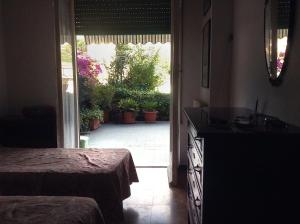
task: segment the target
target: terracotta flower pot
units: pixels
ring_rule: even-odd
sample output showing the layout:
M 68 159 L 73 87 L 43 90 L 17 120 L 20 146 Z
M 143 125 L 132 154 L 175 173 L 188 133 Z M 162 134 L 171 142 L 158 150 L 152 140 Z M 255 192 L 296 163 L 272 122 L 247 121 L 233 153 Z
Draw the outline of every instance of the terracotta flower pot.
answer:
M 144 119 L 146 123 L 155 123 L 157 118 L 157 111 L 144 111 Z
M 123 123 L 127 124 L 131 124 L 136 122 L 135 115 L 135 113 L 130 111 L 126 111 L 128 112 L 124 112 L 123 115 Z
M 90 120 L 89 124 L 90 130 L 94 130 L 98 128 L 99 128 L 101 123 L 99 119 L 92 119 L 94 120 Z

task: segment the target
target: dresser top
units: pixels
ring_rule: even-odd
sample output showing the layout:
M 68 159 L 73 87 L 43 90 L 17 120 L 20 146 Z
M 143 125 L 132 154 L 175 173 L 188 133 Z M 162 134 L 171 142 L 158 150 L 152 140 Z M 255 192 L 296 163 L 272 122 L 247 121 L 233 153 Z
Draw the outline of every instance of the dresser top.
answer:
M 245 108 L 230 107 L 226 108 L 221 108 L 203 107 L 201 108 L 185 108 L 184 111 L 190 123 L 194 128 L 197 132 L 198 135 L 218 133 L 238 133 L 245 134 L 243 133 L 262 134 L 300 134 L 300 128 L 286 123 L 274 117 L 268 115 L 262 114 L 255 114 L 252 110 Z

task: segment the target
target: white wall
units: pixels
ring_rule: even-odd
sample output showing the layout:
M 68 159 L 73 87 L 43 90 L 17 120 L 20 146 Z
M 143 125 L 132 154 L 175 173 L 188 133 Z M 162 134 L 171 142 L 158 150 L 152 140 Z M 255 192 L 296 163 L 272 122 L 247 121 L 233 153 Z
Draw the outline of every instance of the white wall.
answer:
M 9 109 L 10 113 L 19 113 L 24 106 L 45 104 L 55 106 L 57 101 L 57 77 L 56 64 L 55 21 L 54 8 L 52 4 L 52 0 L 10 0 L 3 2 L 4 23 L 6 54 L 6 60 L 8 91 L 8 95 Z
M 299 98 L 300 82 L 300 74 L 299 70 L 300 58 L 300 4 L 297 4 L 296 11 L 296 17 L 293 42 L 287 71 L 282 85 L 278 87 L 274 87 L 269 83 L 267 70 L 265 61 L 264 48 L 264 1 L 258 0 L 234 0 L 235 11 L 234 16 L 234 32 L 233 65 L 231 104 L 234 106 L 240 106 L 254 108 L 255 103 L 257 96 L 259 99 L 259 111 L 276 116 L 287 122 L 300 125 L 300 102 Z
M 231 73 L 232 51 L 232 40 L 233 18 L 233 0 L 212 0 L 212 24 L 211 43 L 212 41 L 211 50 L 211 61 L 210 84 L 210 100 L 209 105 L 213 107 L 226 107 L 229 105 L 230 97 L 230 79 Z
M 230 94 L 229 95 L 231 69 L 232 45 L 233 3 L 232 0 L 216 0 L 212 1 L 212 9 L 204 17 L 202 11 L 203 1 L 189 0 L 191 1 L 183 1 L 183 43 L 182 66 L 182 109 L 186 107 L 193 107 L 193 99 L 200 101 L 200 103 L 212 106 L 228 106 L 229 102 Z M 211 39 L 211 60 L 210 83 L 209 89 L 202 87 L 202 45 L 203 35 L 202 30 L 209 19 L 211 19 L 212 28 Z M 184 165 L 187 161 L 186 153 L 187 141 L 187 132 L 186 128 L 187 124 L 186 117 L 182 115 L 180 130 L 180 163 Z
M 201 11 L 202 7 L 202 1 L 183 1 L 183 36 L 182 69 L 182 80 L 181 89 L 182 93 L 181 96 L 182 104 L 180 130 L 180 164 L 185 164 L 187 160 L 186 154 L 187 146 L 187 132 L 186 128 L 187 122 L 185 117 L 183 113 L 183 108 L 187 107 L 191 107 L 193 104 L 193 99 L 199 100 L 201 96 L 199 89 L 201 86 L 201 80 L 202 48 L 201 46 L 202 42 L 202 15 Z
M 5 61 L 4 52 L 5 52 L 3 40 L 3 21 L 2 4 L 2 0 L 0 0 L 0 116 L 4 115 L 6 113 L 7 107 L 7 97 L 6 80 Z

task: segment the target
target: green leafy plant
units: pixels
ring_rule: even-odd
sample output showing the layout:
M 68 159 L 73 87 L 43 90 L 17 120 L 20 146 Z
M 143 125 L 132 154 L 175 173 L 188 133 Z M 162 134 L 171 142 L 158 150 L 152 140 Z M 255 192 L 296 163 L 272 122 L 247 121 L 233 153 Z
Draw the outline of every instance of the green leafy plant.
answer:
M 138 103 L 134 100 L 130 98 L 125 98 L 127 99 L 121 99 L 119 102 L 118 106 L 121 110 L 126 111 L 130 111 L 134 112 L 139 110 Z
M 145 101 L 141 106 L 141 108 L 145 111 L 149 112 L 153 112 L 157 110 L 157 106 L 158 106 L 157 102 L 153 101 Z
M 146 53 L 146 50 L 140 46 L 137 46 L 132 53 L 128 61 L 128 73 L 124 82 L 127 87 L 131 89 L 147 91 L 152 91 L 162 83 L 161 77 L 156 72 L 156 68 L 159 62 L 159 58 L 158 51 L 148 50 Z
M 108 83 L 116 87 L 122 87 L 127 88 L 132 90 L 145 91 L 152 91 L 159 86 L 162 82 L 162 78 L 164 73 L 162 67 L 159 62 L 159 56 L 158 52 L 153 49 L 146 49 L 139 45 L 132 47 L 122 44 L 118 44 L 116 47 L 116 57 L 107 68 L 109 74 Z
M 96 119 L 100 119 L 98 120 L 103 121 L 103 111 L 97 108 L 93 108 L 95 109 L 89 109 L 87 115 L 89 120 Z
M 80 130 L 81 132 L 85 132 L 89 131 L 89 124 L 90 120 L 88 116 L 88 110 L 86 109 L 81 109 L 80 112 Z
M 126 88 L 117 88 L 116 87 L 114 96 L 112 102 L 112 107 L 115 109 L 119 109 L 119 103 L 121 99 L 130 98 L 134 100 L 139 104 L 137 105 L 143 105 L 145 101 L 153 101 L 157 103 L 157 108 L 155 109 L 159 112 L 159 116 L 158 119 L 161 120 L 169 120 L 170 110 L 170 94 L 166 93 L 162 93 L 153 91 L 146 91 L 130 90 Z
M 92 109 L 82 109 L 80 112 L 80 128 L 81 132 L 85 132 L 90 130 L 89 128 L 89 124 L 91 120 L 98 119 L 101 121 L 103 121 L 103 111 L 98 108 L 94 108 Z
M 117 44 L 116 47 L 116 55 L 114 59 L 108 67 L 106 67 L 107 70 L 109 74 L 108 81 L 109 84 L 115 86 L 122 86 L 123 82 L 125 78 L 126 69 L 128 68 L 128 62 L 131 49 L 127 44 Z
M 99 84 L 94 87 L 92 95 L 92 104 L 97 106 L 104 110 L 104 111 L 108 111 L 112 109 L 112 103 L 113 97 L 115 93 L 115 89 L 114 87 L 110 85 L 105 85 Z

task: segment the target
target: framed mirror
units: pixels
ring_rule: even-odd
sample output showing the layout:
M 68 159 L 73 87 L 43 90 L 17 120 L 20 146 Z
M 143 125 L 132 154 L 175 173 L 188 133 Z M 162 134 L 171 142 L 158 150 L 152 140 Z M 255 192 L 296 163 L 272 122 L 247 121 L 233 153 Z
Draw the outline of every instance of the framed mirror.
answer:
M 265 0 L 265 19 L 264 23 L 265 31 L 265 48 L 266 60 L 270 82 L 274 85 L 278 85 L 281 84 L 287 65 L 289 49 L 292 36 L 295 4 L 294 0 Z

